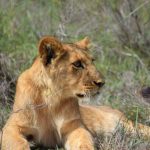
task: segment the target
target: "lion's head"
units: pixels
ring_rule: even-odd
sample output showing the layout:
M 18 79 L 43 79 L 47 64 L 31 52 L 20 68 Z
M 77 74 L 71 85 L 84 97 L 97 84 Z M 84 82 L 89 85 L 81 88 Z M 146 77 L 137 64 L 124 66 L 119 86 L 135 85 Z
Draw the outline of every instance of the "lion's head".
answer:
M 104 85 L 104 81 L 103 77 L 100 73 L 96 68 L 93 62 L 94 61 L 93 57 L 89 54 L 88 48 L 89 40 L 88 38 L 85 38 L 79 42 L 68 44 L 60 42 L 57 38 L 47 36 L 42 38 L 39 44 L 39 54 L 43 65 L 49 78 L 50 78 L 55 90 L 60 92 L 61 91 L 63 95 L 74 96 L 81 98 L 88 96 L 93 96 L 99 94 L 100 88 Z

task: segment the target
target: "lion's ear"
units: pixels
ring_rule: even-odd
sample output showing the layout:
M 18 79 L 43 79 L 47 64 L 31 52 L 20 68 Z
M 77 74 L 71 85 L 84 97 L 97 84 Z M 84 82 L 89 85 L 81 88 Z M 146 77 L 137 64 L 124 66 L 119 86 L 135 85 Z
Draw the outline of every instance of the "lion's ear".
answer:
M 61 42 L 57 39 L 54 37 L 46 36 L 42 38 L 39 43 L 39 54 L 42 59 L 42 61 L 44 65 L 45 66 L 46 66 L 51 63 L 52 59 L 56 58 L 63 50 Z
M 88 37 L 86 37 L 80 41 L 76 42 L 75 44 L 84 49 L 87 49 L 89 47 L 90 41 Z

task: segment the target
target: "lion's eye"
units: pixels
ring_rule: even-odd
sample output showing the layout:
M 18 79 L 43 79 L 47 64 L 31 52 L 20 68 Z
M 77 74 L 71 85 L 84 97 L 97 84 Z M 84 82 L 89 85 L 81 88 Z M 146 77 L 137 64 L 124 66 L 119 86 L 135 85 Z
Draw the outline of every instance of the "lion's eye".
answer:
M 81 61 L 79 60 L 73 63 L 73 65 L 74 67 L 83 69 L 84 67 Z

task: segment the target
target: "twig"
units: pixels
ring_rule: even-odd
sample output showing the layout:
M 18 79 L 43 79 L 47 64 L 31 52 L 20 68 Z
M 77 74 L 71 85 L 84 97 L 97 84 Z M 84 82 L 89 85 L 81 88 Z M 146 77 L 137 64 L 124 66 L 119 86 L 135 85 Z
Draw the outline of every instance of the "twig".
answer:
M 150 0 L 148 0 L 146 1 L 140 5 L 130 13 L 126 16 L 125 15 L 125 19 L 129 18 L 130 17 L 136 12 L 144 6 L 150 2 Z

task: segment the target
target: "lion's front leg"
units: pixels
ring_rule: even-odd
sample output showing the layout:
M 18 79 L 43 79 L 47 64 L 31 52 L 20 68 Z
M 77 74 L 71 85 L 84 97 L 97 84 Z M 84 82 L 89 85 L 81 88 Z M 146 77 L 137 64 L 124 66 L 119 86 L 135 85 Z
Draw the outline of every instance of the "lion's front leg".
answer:
M 30 150 L 30 147 L 28 141 L 22 136 L 24 135 L 21 135 L 18 128 L 17 127 L 17 126 L 12 125 L 12 126 L 10 125 L 8 126 L 7 126 L 3 129 L 2 136 L 2 141 L 1 146 L 2 150 Z
M 89 132 L 83 128 L 80 127 L 76 129 L 70 133 L 67 137 L 65 145 L 65 149 L 68 150 L 94 150 L 93 141 L 91 136 Z

